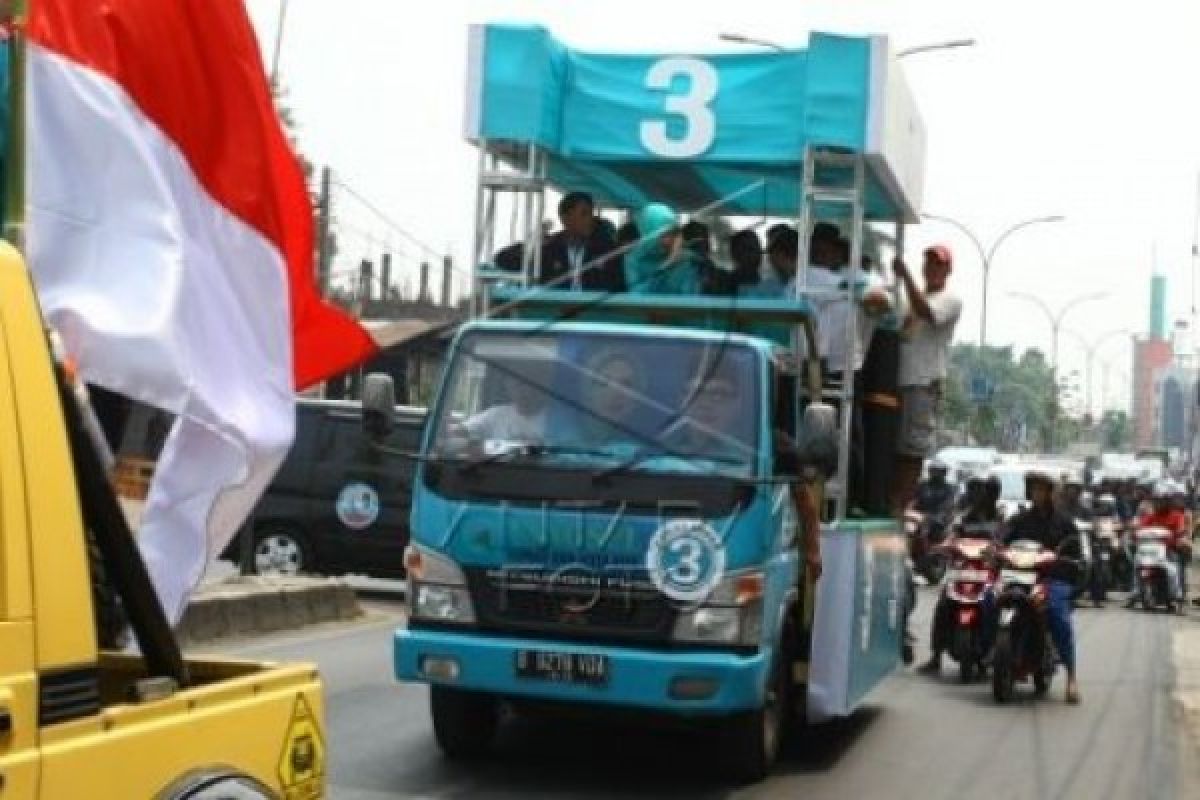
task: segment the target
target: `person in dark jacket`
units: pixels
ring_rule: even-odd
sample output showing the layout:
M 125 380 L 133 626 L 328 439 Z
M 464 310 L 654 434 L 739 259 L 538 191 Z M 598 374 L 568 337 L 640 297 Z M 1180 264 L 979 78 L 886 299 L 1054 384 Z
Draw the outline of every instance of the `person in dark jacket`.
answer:
M 1081 551 L 1078 531 L 1073 520 L 1055 507 L 1054 496 L 1055 481 L 1050 475 L 1034 471 L 1026 475 L 1026 483 L 1030 506 L 1013 518 L 1004 539 L 1006 545 L 1018 540 L 1036 541 L 1047 549 L 1058 552 L 1059 559 L 1052 567 L 1049 576 L 1046 613 L 1050 634 L 1060 658 L 1067 672 L 1066 700 L 1070 703 L 1079 703 L 1080 697 L 1076 673 L 1075 641 L 1071 616 L 1073 595 L 1080 568 Z
M 615 253 L 616 243 L 609 227 L 598 223 L 592 197 L 585 192 L 570 192 L 563 197 L 558 208 L 561 229 L 543 239 L 540 268 L 536 282 L 540 285 L 560 289 L 617 292 L 626 290 L 620 255 Z M 498 252 L 494 259 L 497 267 L 516 271 L 520 269 L 524 246 L 518 242 Z

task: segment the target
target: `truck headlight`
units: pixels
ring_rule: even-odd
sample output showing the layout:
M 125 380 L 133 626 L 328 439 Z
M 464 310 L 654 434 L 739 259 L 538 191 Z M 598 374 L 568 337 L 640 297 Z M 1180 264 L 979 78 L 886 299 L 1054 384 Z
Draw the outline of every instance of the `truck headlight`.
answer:
M 728 575 L 717 587 L 703 605 L 681 612 L 676 620 L 672 637 L 674 641 L 747 646 L 756 646 L 760 643 L 762 630 L 762 600 L 765 583 L 763 573 L 756 571 Z
M 404 561 L 409 582 L 409 604 L 410 618 L 431 621 L 464 624 L 470 624 L 476 622 L 473 607 L 463 570 L 451 559 L 415 544 L 410 544 L 405 550 Z

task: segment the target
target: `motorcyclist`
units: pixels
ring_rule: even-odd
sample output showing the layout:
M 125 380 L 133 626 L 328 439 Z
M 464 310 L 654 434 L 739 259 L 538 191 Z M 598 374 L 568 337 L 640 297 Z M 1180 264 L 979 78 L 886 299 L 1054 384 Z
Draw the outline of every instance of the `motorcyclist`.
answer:
M 969 506 L 951 527 L 951 536 L 979 535 L 985 532 L 989 538 L 1000 539 L 1002 535 L 1003 518 L 998 508 L 1001 486 L 999 479 L 994 477 L 973 476 L 966 481 L 965 493 Z M 942 592 L 939 597 L 931 622 L 931 658 L 919 667 L 918 671 L 927 674 L 936 674 L 940 671 L 942 655 L 949 646 L 949 634 L 952 623 L 953 605 Z
M 1170 532 L 1171 538 L 1166 542 L 1168 555 L 1177 565 L 1181 591 L 1186 595 L 1186 576 L 1184 570 L 1185 559 L 1182 554 L 1185 548 L 1190 549 L 1185 511 L 1178 509 L 1173 499 L 1175 494 L 1174 487 L 1166 481 L 1160 481 L 1154 485 L 1150 495 L 1150 507 L 1138 516 L 1135 528 L 1163 528 Z M 1133 575 L 1133 592 L 1125 605 L 1131 609 L 1138 600 L 1140 593 L 1139 577 L 1135 569 Z
M 1075 640 L 1071 618 L 1073 593 L 1080 568 L 1079 534 L 1073 520 L 1054 507 L 1055 480 L 1050 474 L 1032 470 L 1026 476 L 1026 490 L 1030 505 L 1011 520 L 1004 538 L 1005 545 L 1020 540 L 1032 540 L 1058 553 L 1058 560 L 1054 563 L 1048 576 L 1046 616 L 1050 634 L 1060 659 L 1067 671 L 1066 699 L 1068 703 L 1079 703 L 1081 699 L 1076 672 Z M 995 619 L 994 596 L 989 592 L 984 599 L 988 630 L 984 632 L 990 642 L 994 639 Z
M 968 507 L 955 523 L 955 533 L 960 535 L 964 532 L 969 532 L 987 529 L 993 538 L 1000 538 L 999 530 L 1004 518 L 998 505 L 1002 490 L 1002 485 L 996 476 L 974 476 L 967 480 L 965 495 Z
M 948 514 L 953 508 L 955 496 L 955 487 L 947 479 L 949 469 L 947 464 L 940 460 L 936 459 L 930 463 L 928 470 L 928 478 L 918 485 L 913 507 L 917 511 L 923 514 Z
M 1060 510 L 1068 516 L 1076 520 L 1085 520 L 1090 521 L 1093 517 L 1093 510 L 1086 501 L 1082 479 L 1074 475 L 1069 475 L 1064 480 L 1060 494 L 1059 503 Z

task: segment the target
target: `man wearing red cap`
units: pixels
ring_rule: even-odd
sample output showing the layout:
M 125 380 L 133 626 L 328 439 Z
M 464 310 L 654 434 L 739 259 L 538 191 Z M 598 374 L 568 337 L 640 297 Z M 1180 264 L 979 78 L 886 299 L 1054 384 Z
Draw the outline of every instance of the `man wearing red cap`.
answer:
M 908 307 L 900 352 L 899 383 L 902 404 L 900 432 L 893 481 L 892 502 L 895 513 L 901 513 L 911 499 L 921 472 L 923 460 L 933 450 L 949 358 L 948 353 L 954 330 L 962 310 L 962 300 L 945 287 L 952 268 L 952 254 L 946 245 L 936 245 L 925 250 L 923 269 L 925 288 L 920 290 L 902 259 L 895 259 L 894 266 L 896 274 L 904 284 Z

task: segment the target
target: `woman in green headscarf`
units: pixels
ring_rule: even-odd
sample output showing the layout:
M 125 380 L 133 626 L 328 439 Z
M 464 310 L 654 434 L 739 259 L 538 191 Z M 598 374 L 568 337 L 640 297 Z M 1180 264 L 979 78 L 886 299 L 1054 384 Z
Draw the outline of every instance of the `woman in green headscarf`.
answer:
M 683 245 L 679 217 L 668 205 L 653 203 L 644 207 L 637 216 L 637 226 L 642 238 L 624 257 L 624 268 L 627 290 L 632 293 L 697 294 L 700 288 L 699 275 L 687 249 Z

